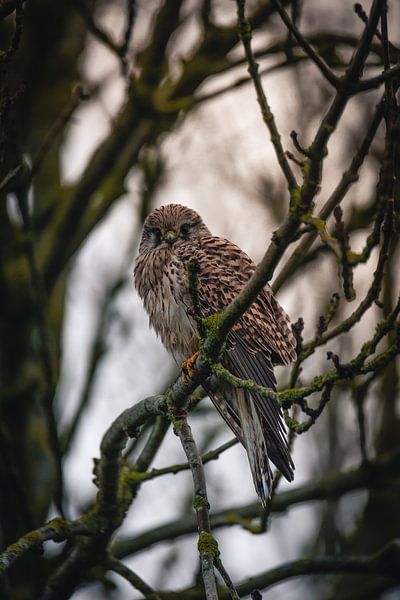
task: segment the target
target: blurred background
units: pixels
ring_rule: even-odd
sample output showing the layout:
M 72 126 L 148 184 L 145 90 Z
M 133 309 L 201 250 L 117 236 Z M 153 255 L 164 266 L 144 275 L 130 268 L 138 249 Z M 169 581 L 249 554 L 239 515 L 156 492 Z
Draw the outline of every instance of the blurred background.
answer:
M 273 233 L 287 213 L 289 198 L 257 101 L 237 35 L 236 4 L 230 0 L 57 1 L 17 2 L 17 11 L 6 12 L 11 2 L 0 2 L 1 74 L 0 192 L 1 320 L 0 539 L 4 547 L 58 513 L 61 499 L 68 517 L 79 517 L 94 501 L 93 465 L 102 437 L 113 420 L 126 408 L 146 397 L 164 391 L 180 372 L 151 329 L 133 285 L 133 267 L 144 217 L 159 204 L 181 203 L 197 210 L 213 233 L 234 241 L 257 262 L 263 256 Z M 324 499 L 299 503 L 271 516 L 268 531 L 258 536 L 239 524 L 215 528 L 225 566 L 235 583 L 303 555 L 370 554 L 400 534 L 399 469 L 383 482 L 351 487 Z M 357 468 L 363 460 L 399 450 L 398 364 L 395 360 L 360 393 L 357 380 L 336 388 L 324 414 L 308 432 L 294 439 L 293 453 L 296 471 L 294 483 L 279 482 L 278 494 Z M 275 116 L 284 149 L 297 155 L 289 134 L 295 129 L 304 148 L 310 144 L 335 92 L 285 28 L 269 1 L 246 2 L 254 33 L 253 44 L 268 101 Z M 122 560 L 157 590 L 181 589 L 194 584 L 199 576 L 197 534 L 169 536 L 135 549 L 135 538 L 170 522 L 171 527 L 192 515 L 192 482 L 188 471 L 157 478 L 142 485 L 116 538 L 128 543 Z M 378 261 L 379 246 L 372 247 L 368 260 L 354 269 L 355 300 L 345 301 L 335 256 L 317 240 L 291 275 L 279 284 L 278 299 L 293 320 L 304 318 L 304 340 L 314 338 L 320 316 L 326 313 L 333 292 L 342 296 L 333 324 L 341 323 L 365 297 Z M 342 75 L 364 27 L 351 2 L 300 0 L 285 3 L 296 24 L 336 73 Z M 352 97 L 329 144 L 317 209 L 331 197 L 366 135 L 383 92 L 382 88 Z M 378 300 L 349 332 L 329 341 L 305 360 L 298 385 L 330 369 L 326 350 L 338 353 L 343 363 L 352 358 L 372 335 L 376 323 L 394 307 L 398 293 L 398 249 L 394 240 Z M 400 598 L 400 590 L 391 580 L 370 575 L 309 576 L 282 583 L 264 593 L 270 600 Z M 376 188 L 385 145 L 385 128 L 382 120 L 360 170 L 360 179 L 351 186 L 342 204 L 352 251 L 361 253 L 379 212 Z M 259 512 L 244 449 L 236 445 L 205 466 L 212 514 L 252 505 L 254 523 Z M 61 561 L 62 546 L 50 543 L 43 558 L 33 555 L 16 564 L 4 592 L 12 598 L 39 598 L 43 581 Z M 205 398 L 189 416 L 202 453 L 231 439 L 231 433 Z M 132 588 L 118 576 L 108 572 L 75 593 L 73 598 L 132 598 Z M 178 439 L 169 429 L 152 465 L 159 468 L 186 461 Z M 398 60 L 400 5 L 390 1 L 389 35 L 393 62 Z M 383 51 L 379 39 L 373 39 L 364 75 L 370 77 L 383 71 Z M 63 492 L 54 456 L 57 430 L 62 463 Z M 149 431 L 146 427 L 127 459 L 133 464 Z M 280 389 L 290 384 L 290 368 L 276 370 Z M 291 163 L 300 181 L 301 166 Z M 292 255 L 292 245 L 280 265 Z

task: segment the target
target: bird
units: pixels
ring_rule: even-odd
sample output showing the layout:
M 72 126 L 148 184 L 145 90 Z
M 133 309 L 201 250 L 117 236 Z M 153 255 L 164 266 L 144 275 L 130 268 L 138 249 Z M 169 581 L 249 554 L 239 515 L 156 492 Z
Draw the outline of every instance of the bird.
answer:
M 253 274 L 256 266 L 246 253 L 231 241 L 213 235 L 196 211 L 180 204 L 167 204 L 153 210 L 144 221 L 134 272 L 135 286 L 149 318 L 149 323 L 178 364 L 198 354 L 200 336 L 199 317 L 205 319 L 222 310 L 238 295 Z M 246 450 L 255 489 L 264 507 L 271 495 L 273 477 L 269 460 L 275 465 L 288 481 L 294 480 L 294 464 L 290 454 L 281 408 L 273 395 L 266 397 L 251 389 L 239 389 L 227 381 L 220 379 L 218 387 L 212 386 L 206 381 L 204 386 L 213 404 Z M 221 358 L 222 365 L 235 376 L 275 390 L 276 382 L 273 369 L 274 365 L 289 365 L 296 357 L 296 340 L 291 329 L 289 317 L 275 298 L 268 283 L 229 332 Z M 190 285 L 190 264 L 196 264 L 196 307 L 194 307 L 193 289 Z

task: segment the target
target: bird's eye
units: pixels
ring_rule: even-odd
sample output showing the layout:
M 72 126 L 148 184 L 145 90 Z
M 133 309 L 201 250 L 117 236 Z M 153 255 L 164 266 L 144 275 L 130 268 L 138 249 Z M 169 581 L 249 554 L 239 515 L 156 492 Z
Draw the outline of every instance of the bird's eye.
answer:
M 188 235 L 194 224 L 186 223 L 180 227 L 180 231 L 182 235 Z
M 148 230 L 152 238 L 153 237 L 157 242 L 161 241 L 161 232 L 160 228 L 156 227 L 152 227 Z

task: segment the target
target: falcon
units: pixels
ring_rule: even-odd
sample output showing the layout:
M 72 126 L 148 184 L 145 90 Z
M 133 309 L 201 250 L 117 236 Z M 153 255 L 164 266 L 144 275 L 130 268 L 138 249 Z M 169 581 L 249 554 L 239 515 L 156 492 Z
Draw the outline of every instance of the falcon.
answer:
M 196 211 L 178 204 L 168 204 L 154 210 L 145 220 L 134 272 L 135 286 L 144 304 L 150 323 L 178 364 L 195 355 L 199 348 L 199 317 L 206 318 L 223 309 L 238 295 L 255 270 L 255 265 L 245 252 L 228 240 L 213 236 Z M 280 407 L 275 399 L 264 397 L 252 390 L 239 389 L 221 379 L 217 389 L 205 382 L 205 387 L 214 405 L 246 450 L 256 491 L 264 506 L 271 493 L 272 475 L 269 460 L 278 468 L 288 481 L 293 481 L 294 465 L 290 455 Z M 227 338 L 221 361 L 224 367 L 237 377 L 252 380 L 261 386 L 276 389 L 273 365 L 287 365 L 296 358 L 296 343 L 286 314 L 273 295 L 270 287 L 266 285 L 251 306 L 232 328 Z M 196 264 L 197 274 L 197 315 L 193 305 L 193 292 L 189 285 L 189 263 Z

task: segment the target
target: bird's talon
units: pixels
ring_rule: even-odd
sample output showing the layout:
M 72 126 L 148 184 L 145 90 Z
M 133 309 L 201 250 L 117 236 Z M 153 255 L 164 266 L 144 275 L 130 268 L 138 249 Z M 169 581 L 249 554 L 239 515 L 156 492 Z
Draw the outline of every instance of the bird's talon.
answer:
M 192 378 L 192 377 L 194 373 L 194 367 L 197 359 L 199 355 L 199 351 L 196 351 L 191 357 L 186 360 L 182 362 L 181 367 L 183 376 L 185 380 Z

